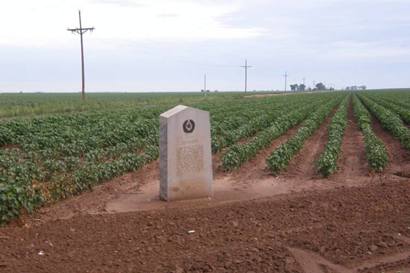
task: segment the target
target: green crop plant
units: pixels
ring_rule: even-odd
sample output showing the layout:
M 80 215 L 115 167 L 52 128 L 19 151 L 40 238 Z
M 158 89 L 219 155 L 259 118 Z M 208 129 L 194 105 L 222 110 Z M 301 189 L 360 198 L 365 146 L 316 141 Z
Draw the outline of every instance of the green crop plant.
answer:
M 309 105 L 309 106 L 293 111 L 286 115 L 283 115 L 269 127 L 256 136 L 248 142 L 241 144 L 236 144 L 230 147 L 230 148 L 224 155 L 222 159 L 222 166 L 225 171 L 233 170 L 239 167 L 244 163 L 252 158 L 262 149 L 268 146 L 271 142 L 273 140 L 286 132 L 287 130 L 301 122 L 309 113 L 313 109 L 314 105 Z
M 370 100 L 371 99 L 378 104 L 386 108 L 391 111 L 400 116 L 400 117 L 405 123 L 410 124 L 410 110 L 409 106 L 405 107 L 404 107 L 400 105 L 396 103 L 398 102 L 392 102 L 387 100 L 382 97 L 378 96 L 374 97 L 375 96 L 369 96 Z
M 363 94 L 358 96 L 363 103 L 375 117 L 379 120 L 383 127 L 387 130 L 401 142 L 402 146 L 409 150 L 410 150 L 410 129 L 405 126 L 399 116 L 391 111 L 368 98 Z
M 344 134 L 347 124 L 347 114 L 348 104 L 350 96 L 347 96 L 341 104 L 338 110 L 333 117 L 328 129 L 328 142 L 323 153 L 321 155 L 317 163 L 318 170 L 322 175 L 326 177 L 334 173 L 337 169 L 337 163 L 341 149 Z
M 299 108 L 327 95 L 304 94 L 286 97 L 282 96 L 255 98 L 247 98 L 238 93 L 226 94 L 189 94 L 142 94 L 138 95 L 130 94 L 113 95 L 107 94 L 90 94 L 86 102 L 82 102 L 73 95 L 43 94 L 34 95 L 24 94 L 0 94 L 0 223 L 4 223 L 19 215 L 23 211 L 30 211 L 46 203 L 51 203 L 80 193 L 113 178 L 139 169 L 145 165 L 159 158 L 159 114 L 180 103 L 210 111 L 211 117 L 212 143 L 214 152 L 221 151 L 225 148 L 252 136 L 264 129 L 283 116 L 288 107 Z
M 363 105 L 355 94 L 353 97 L 353 106 L 354 112 L 360 128 L 364 136 L 365 148 L 366 152 L 366 156 L 371 170 L 377 172 L 382 172 L 388 164 L 389 160 L 387 152 L 384 144 L 374 133 L 372 129 L 371 122 L 371 116 L 367 109 Z
M 293 157 L 302 147 L 307 138 L 312 135 L 315 130 L 316 130 L 329 114 L 334 107 L 339 103 L 343 97 L 338 96 L 321 106 L 308 117 L 301 125 L 296 134 L 292 137 L 286 142 L 273 151 L 270 156 L 266 159 L 266 163 L 268 167 L 273 174 L 278 174 L 282 170 L 286 168 Z

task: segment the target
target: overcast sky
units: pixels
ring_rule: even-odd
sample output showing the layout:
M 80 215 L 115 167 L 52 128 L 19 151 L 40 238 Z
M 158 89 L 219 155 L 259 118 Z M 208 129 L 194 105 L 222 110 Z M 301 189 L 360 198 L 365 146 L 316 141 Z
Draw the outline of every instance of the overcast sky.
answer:
M 204 73 L 208 74 L 208 87 L 213 90 L 243 90 L 243 70 L 241 66 L 246 58 L 253 67 L 249 71 L 249 89 L 284 89 L 284 72 L 289 73 L 289 83 L 300 83 L 305 77 L 307 85 L 320 81 L 338 88 L 348 85 L 366 85 L 372 88 L 397 87 L 410 87 L 410 0 L 189 0 L 0 0 L 0 91 L 34 91 L 75 92 L 80 90 L 80 37 L 65 30 L 69 27 L 78 27 L 78 9 L 82 10 L 84 27 L 96 27 L 95 32 L 85 34 L 87 91 L 196 91 L 201 89 Z

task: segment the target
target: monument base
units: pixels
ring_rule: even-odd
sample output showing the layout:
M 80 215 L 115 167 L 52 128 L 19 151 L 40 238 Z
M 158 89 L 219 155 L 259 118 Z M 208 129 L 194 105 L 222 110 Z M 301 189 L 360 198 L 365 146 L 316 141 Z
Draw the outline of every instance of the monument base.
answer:
M 168 192 L 160 192 L 160 199 L 164 201 L 168 201 L 187 200 L 194 199 L 207 198 L 212 197 L 213 193 L 211 188 L 207 184 L 196 181 L 187 181 L 183 182 L 178 182 L 168 189 Z

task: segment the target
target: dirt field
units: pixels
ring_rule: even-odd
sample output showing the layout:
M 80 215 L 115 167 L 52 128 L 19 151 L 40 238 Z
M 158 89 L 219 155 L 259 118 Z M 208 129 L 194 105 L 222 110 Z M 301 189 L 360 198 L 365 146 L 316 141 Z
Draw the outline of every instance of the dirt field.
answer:
M 166 203 L 158 200 L 159 174 L 157 161 L 136 172 L 123 176 L 98 187 L 93 191 L 42 209 L 36 214 L 24 217 L 8 226 L 0 229 L 0 272 L 176 272 L 229 272 L 356 273 L 399 273 L 410 272 L 410 153 L 401 147 L 399 142 L 384 131 L 376 120 L 373 125 L 375 132 L 385 143 L 392 162 L 383 175 L 368 174 L 363 138 L 349 107 L 349 122 L 343 142 L 338 172 L 328 179 L 321 178 L 315 171 L 315 161 L 323 150 L 327 140 L 326 128 L 330 121 L 330 116 L 312 137 L 308 139 L 300 153 L 293 159 L 287 171 L 276 177 L 271 176 L 265 168 L 265 158 L 275 148 L 296 132 L 297 128 L 292 129 L 240 169 L 231 173 L 224 173 L 218 169 L 220 154 L 214 155 L 214 199 Z

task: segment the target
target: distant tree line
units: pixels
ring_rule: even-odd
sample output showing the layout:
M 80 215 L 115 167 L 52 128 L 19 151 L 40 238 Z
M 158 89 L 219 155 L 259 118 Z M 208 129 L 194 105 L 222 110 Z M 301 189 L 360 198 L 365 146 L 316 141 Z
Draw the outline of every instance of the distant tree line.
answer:
M 335 89 L 333 88 L 327 88 L 322 82 L 318 82 L 313 89 L 309 87 L 307 89 L 305 84 L 292 84 L 290 85 L 291 91 L 324 91 L 329 90 L 331 91 Z

